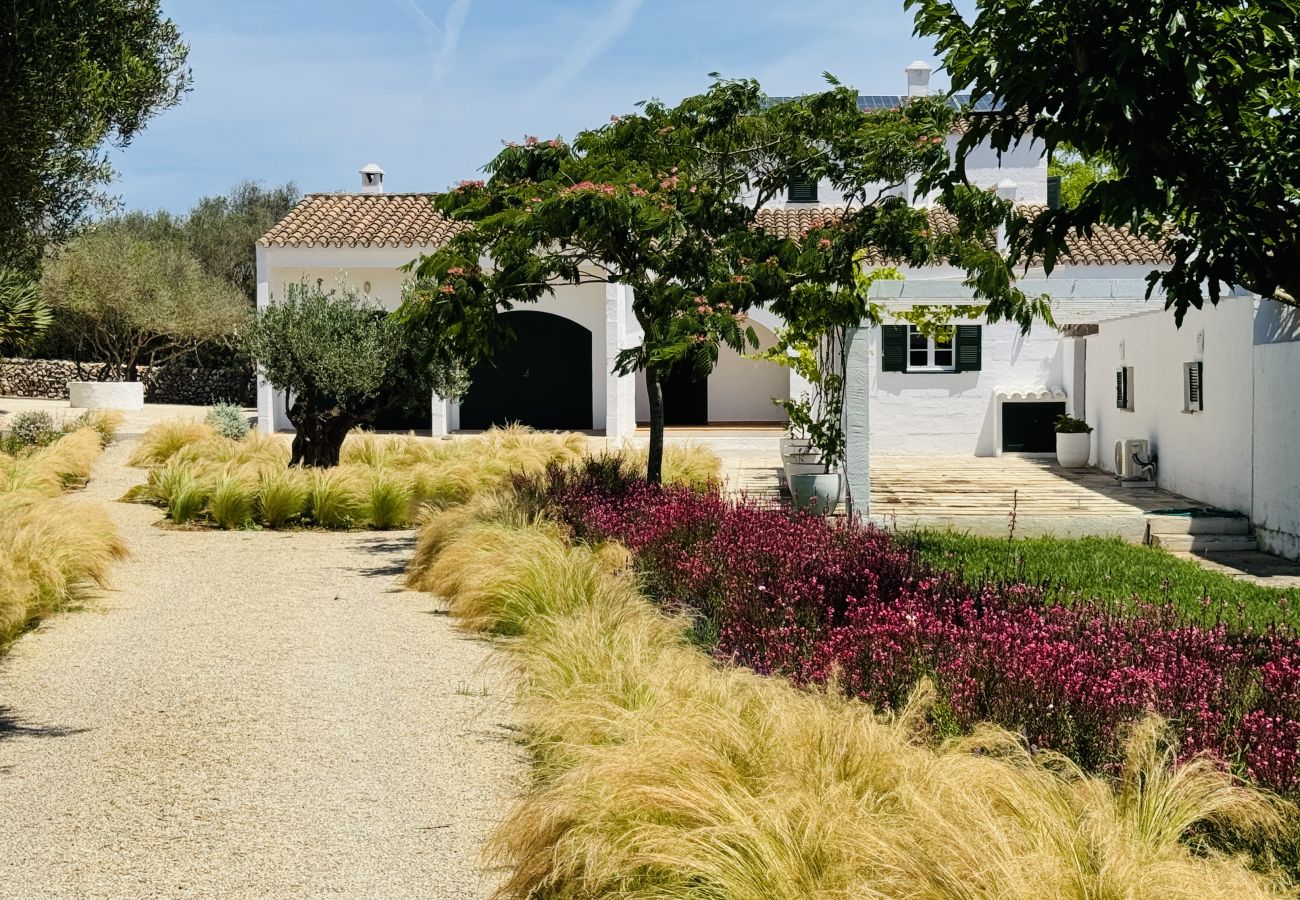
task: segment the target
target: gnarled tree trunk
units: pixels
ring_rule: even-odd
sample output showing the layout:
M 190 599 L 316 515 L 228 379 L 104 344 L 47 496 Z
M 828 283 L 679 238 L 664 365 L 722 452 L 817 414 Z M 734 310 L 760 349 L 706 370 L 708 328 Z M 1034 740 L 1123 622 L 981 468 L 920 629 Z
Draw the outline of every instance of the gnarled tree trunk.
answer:
M 339 406 L 335 405 L 320 409 L 299 400 L 291 405 L 288 415 L 297 432 L 293 440 L 291 465 L 299 465 L 316 468 L 330 468 L 338 465 L 341 449 L 348 433 L 356 423 L 356 417 L 345 413 Z

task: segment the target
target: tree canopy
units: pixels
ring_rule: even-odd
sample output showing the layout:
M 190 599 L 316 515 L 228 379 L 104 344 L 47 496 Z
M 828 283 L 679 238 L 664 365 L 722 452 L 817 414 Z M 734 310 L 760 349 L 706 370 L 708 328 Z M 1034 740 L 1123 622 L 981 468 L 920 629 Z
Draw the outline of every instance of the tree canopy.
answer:
M 498 312 L 548 295 L 561 283 L 605 282 L 629 285 L 641 341 L 618 355 L 616 372 L 645 371 L 651 414 L 649 478 L 659 477 L 663 435 L 662 380 L 682 365 L 704 375 L 716 364 L 722 345 L 739 351 L 757 342 L 746 322 L 749 309 L 766 304 L 789 318 L 800 304 L 838 304 L 839 314 L 857 324 L 866 306 L 855 289 L 864 249 L 920 265 L 940 254 L 954 255 L 982 273 L 981 289 L 997 295 L 996 314 L 1022 319 L 1027 315 L 1006 274 L 990 271 L 1003 260 L 983 248 L 996 197 L 962 196 L 961 226 L 954 234 L 932 235 L 925 211 L 911 208 L 899 192 L 919 172 L 948 166 L 943 138 L 952 114 L 937 101 L 865 115 L 858 109 L 856 92 L 836 84 L 821 94 L 780 103 L 769 102 L 756 82 L 717 79 L 708 91 L 671 106 L 655 100 L 573 140 L 531 138 L 508 146 L 485 168 L 488 179 L 464 183 L 435 200 L 441 212 L 470 226 L 416 266 L 425 286 L 406 302 L 399 314 L 408 327 L 457 344 L 471 361 L 488 357 L 504 338 Z M 774 234 L 757 227 L 759 211 L 797 177 L 829 180 L 850 199 L 841 218 L 797 235 Z
M 244 181 L 235 185 L 227 194 L 202 197 L 186 214 L 176 215 L 164 210 L 149 212 L 133 210 L 106 220 L 101 224 L 128 231 L 145 240 L 177 243 L 191 253 L 208 274 L 222 279 L 238 289 L 252 305 L 256 298 L 256 241 L 286 215 L 302 197 L 298 189 L 292 182 L 270 187 L 251 181 Z
M 160 0 L 24 0 L 0 5 L 0 173 L 0 264 L 32 273 L 38 269 L 46 243 L 65 241 L 95 204 L 106 199 L 101 188 L 113 176 L 103 145 L 126 146 L 153 115 L 178 103 L 190 83 L 186 48 L 174 23 L 161 15 Z
M 54 312 L 58 331 L 75 349 L 77 361 L 106 362 L 102 378 L 136 380 L 139 368 L 175 361 L 205 345 L 235 343 L 252 316 L 248 305 L 231 285 L 204 272 L 184 247 L 172 242 L 144 239 L 124 228 L 105 225 L 83 234 L 46 267 L 40 292 Z
M 236 287 L 253 303 L 256 298 L 255 242 L 291 211 L 302 197 L 294 182 L 267 188 L 256 182 L 242 181 L 225 195 L 201 198 L 184 219 L 182 229 L 190 249 L 208 273 L 222 278 Z
M 417 359 L 407 332 L 390 315 L 351 290 L 334 291 L 303 283 L 289 285 L 284 296 L 257 314 L 246 343 L 268 382 L 276 389 L 291 394 L 287 413 L 296 430 L 292 463 L 318 467 L 336 466 L 346 433 L 359 425 L 370 423 L 386 406 L 404 396 L 398 385 L 455 398 L 465 390 L 464 370 L 447 344 Z
M 1162 285 L 1180 323 L 1187 309 L 1218 300 L 1226 284 L 1294 305 L 1300 302 L 1300 231 L 1295 224 L 1300 207 L 1300 0 L 1185 0 L 1100 0 L 1088 3 L 1044 3 L 1039 0 L 976 0 L 973 17 L 961 16 L 952 0 L 905 0 L 915 11 L 916 33 L 934 38 L 954 88 L 999 101 L 1000 110 L 973 116 L 959 146 L 956 172 L 941 180 L 951 188 L 962 180 L 964 157 L 986 140 L 1000 151 L 1033 138 L 1050 151 L 1066 144 L 1087 159 L 1105 159 L 1114 169 L 1113 177 L 1090 184 L 1077 204 L 1013 223 L 1009 236 L 1017 254 L 1042 254 L 1050 271 L 1069 231 L 1099 224 L 1128 225 L 1167 244 L 1173 261 L 1167 271 L 1150 275 L 1151 288 Z

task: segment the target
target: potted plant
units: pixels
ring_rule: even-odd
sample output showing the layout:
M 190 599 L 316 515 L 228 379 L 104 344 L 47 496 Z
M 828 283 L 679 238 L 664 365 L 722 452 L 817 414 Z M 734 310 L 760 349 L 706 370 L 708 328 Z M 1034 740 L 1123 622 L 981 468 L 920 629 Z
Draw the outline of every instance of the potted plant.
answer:
M 841 469 L 845 457 L 846 443 L 842 420 L 844 378 L 842 372 L 843 331 L 835 328 L 818 343 L 819 366 L 812 396 L 803 398 L 786 406 L 794 419 L 796 409 L 805 422 L 810 446 L 809 452 L 797 457 L 791 457 L 785 464 L 788 485 L 796 508 L 830 516 L 837 508 L 842 498 L 844 481 Z
M 1054 426 L 1056 433 L 1056 452 L 1058 464 L 1065 468 L 1082 468 L 1088 465 L 1091 447 L 1091 435 L 1093 428 L 1084 421 L 1063 413 L 1055 421 Z

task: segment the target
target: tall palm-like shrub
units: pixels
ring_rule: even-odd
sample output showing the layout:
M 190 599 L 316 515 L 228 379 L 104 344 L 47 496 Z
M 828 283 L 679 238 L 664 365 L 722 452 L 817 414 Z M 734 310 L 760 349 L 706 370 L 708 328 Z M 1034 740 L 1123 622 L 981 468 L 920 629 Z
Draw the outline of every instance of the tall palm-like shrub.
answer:
M 36 284 L 16 271 L 0 267 L 0 355 L 23 350 L 30 346 L 49 325 L 52 319 L 50 310 L 41 297 Z

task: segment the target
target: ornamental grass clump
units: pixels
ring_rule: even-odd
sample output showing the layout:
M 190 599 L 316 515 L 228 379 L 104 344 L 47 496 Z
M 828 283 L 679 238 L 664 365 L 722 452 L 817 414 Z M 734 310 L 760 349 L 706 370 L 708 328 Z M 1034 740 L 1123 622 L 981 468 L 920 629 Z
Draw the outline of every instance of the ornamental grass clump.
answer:
M 266 527 L 279 528 L 300 522 L 326 528 L 373 527 L 379 529 L 405 527 L 414 523 L 422 507 L 445 508 L 518 477 L 539 475 L 551 465 L 574 465 L 584 454 L 587 442 L 583 435 L 543 433 L 515 426 L 460 440 L 436 440 L 355 432 L 344 442 L 336 468 L 308 470 L 289 466 L 291 448 L 283 438 L 247 432 L 237 440 L 219 434 L 209 423 L 164 423 L 148 431 L 131 457 L 132 464 L 150 467 L 145 483 L 130 490 L 123 500 L 156 504 L 168 509 L 173 522 L 202 522 L 224 527 L 243 527 L 245 496 L 235 485 L 246 485 L 254 501 L 250 514 Z M 683 465 L 691 478 L 707 478 L 708 460 L 699 453 L 684 454 Z M 178 482 L 183 486 L 179 505 L 174 500 Z
M 65 488 L 83 483 L 101 449 L 100 432 L 87 427 L 56 439 L 53 443 L 14 458 L 0 453 L 0 647 L 16 637 L 25 627 L 76 598 L 88 587 L 106 585 L 110 564 L 125 557 L 128 551 L 102 507 L 58 496 Z
M 465 506 L 429 513 L 409 576 L 411 585 L 441 594 L 466 627 L 509 636 L 536 777 L 490 844 L 495 860 L 510 868 L 497 896 L 513 898 L 623 896 L 743 898 L 749 900 L 861 897 L 1065 898 L 1289 897 L 1281 879 L 1256 872 L 1197 837 L 1205 831 L 1274 834 L 1283 826 L 1276 802 L 1239 784 L 1219 766 L 1199 758 L 1175 767 L 1178 755 L 1161 720 L 1147 717 L 1128 731 L 1117 781 L 1090 776 L 1062 756 L 1031 748 L 1022 737 L 989 725 L 949 741 L 927 740 L 935 697 L 924 681 L 894 713 L 883 715 L 832 690 L 809 690 L 738 667 L 720 667 L 689 644 L 687 620 L 665 615 L 641 595 L 626 553 L 570 539 L 568 529 L 538 513 L 535 495 L 517 491 L 507 498 L 478 496 Z
M 265 476 L 258 485 L 256 503 L 258 521 L 270 529 L 282 529 L 298 521 L 306 512 L 309 496 L 309 477 L 303 469 L 288 469 Z
M 310 485 L 308 489 L 307 513 L 316 525 L 326 528 L 348 528 L 359 522 L 365 510 L 366 496 L 364 487 L 353 473 L 339 469 L 310 470 Z
M 252 520 L 257 485 L 246 479 L 233 475 L 226 475 L 217 480 L 207 500 L 207 510 L 212 519 L 223 529 L 234 530 L 246 527 Z
M 408 480 L 396 474 L 382 470 L 375 470 L 370 477 L 367 504 L 369 523 L 376 529 L 384 530 L 402 526 L 410 521 L 413 498 L 413 490 Z

